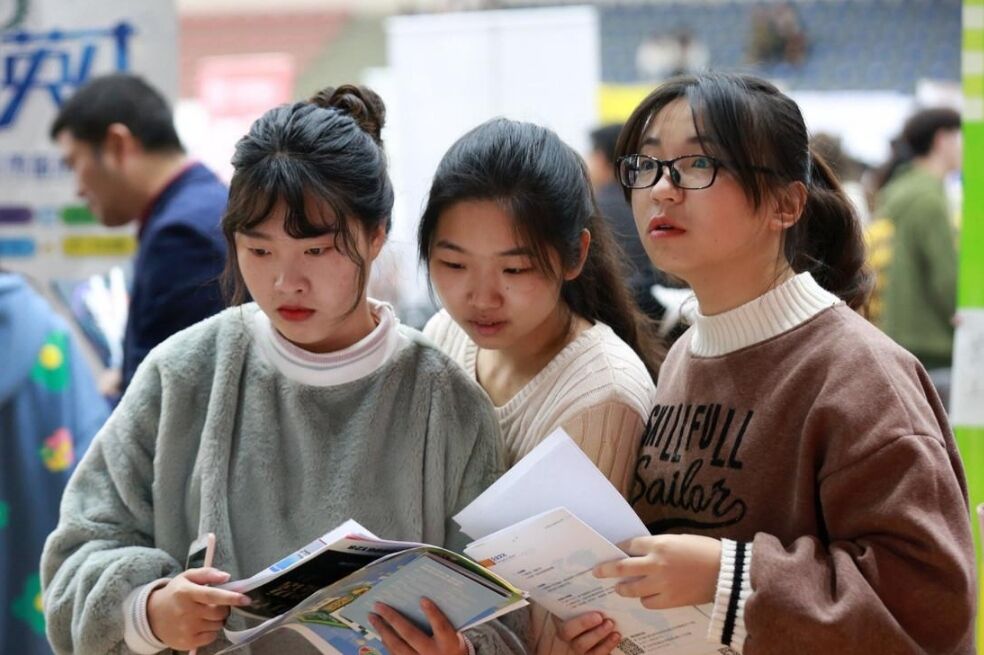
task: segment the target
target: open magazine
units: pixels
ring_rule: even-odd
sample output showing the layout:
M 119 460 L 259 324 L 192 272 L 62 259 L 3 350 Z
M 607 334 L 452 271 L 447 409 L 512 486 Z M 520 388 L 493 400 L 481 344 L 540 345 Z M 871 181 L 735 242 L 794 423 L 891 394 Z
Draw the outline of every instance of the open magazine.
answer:
M 417 543 L 380 540 L 356 522 L 349 520 L 320 538 L 249 578 L 226 583 L 218 587 L 245 594 L 251 598 L 252 605 L 232 611 L 263 620 L 259 625 L 243 630 L 225 629 L 225 636 L 232 643 L 220 653 L 228 653 L 257 640 L 279 628 L 292 629 L 306 637 L 320 652 L 333 655 L 355 655 L 374 649 L 381 652 L 383 645 L 367 619 L 375 602 L 382 602 L 394 608 L 425 631 L 429 630 L 428 622 L 419 606 L 420 599 L 427 596 L 442 609 L 457 630 L 473 627 L 526 605 L 525 594 L 494 573 L 466 557 L 439 547 Z

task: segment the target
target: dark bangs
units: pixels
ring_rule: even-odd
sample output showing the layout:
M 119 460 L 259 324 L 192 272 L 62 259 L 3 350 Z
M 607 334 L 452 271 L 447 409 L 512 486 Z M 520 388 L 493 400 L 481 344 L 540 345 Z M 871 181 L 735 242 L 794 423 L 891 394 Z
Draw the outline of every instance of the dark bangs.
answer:
M 365 262 L 359 252 L 350 221 L 345 219 L 354 212 L 339 194 L 334 192 L 317 177 L 310 174 L 307 166 L 279 153 L 268 157 L 257 165 L 236 171 L 231 182 L 227 209 L 222 221 L 222 229 L 228 245 L 228 258 L 223 277 L 223 287 L 231 305 L 237 305 L 247 301 L 248 295 L 239 269 L 235 243 L 235 234 L 252 230 L 270 218 L 279 204 L 284 205 L 283 229 L 291 237 L 297 239 L 315 238 L 332 234 L 334 247 L 356 264 L 359 270 L 358 288 L 363 289 L 367 281 Z

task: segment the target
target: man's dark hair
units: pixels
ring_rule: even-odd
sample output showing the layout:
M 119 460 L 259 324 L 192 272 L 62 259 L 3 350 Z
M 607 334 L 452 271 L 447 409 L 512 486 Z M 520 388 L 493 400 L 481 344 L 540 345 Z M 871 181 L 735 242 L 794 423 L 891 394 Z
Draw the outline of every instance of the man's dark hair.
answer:
M 936 134 L 940 131 L 951 131 L 961 129 L 961 118 L 959 112 L 951 108 L 937 107 L 922 110 L 916 113 L 907 120 L 903 128 L 902 136 L 914 156 L 919 157 L 926 157 L 932 149 Z
M 590 134 L 591 147 L 593 151 L 601 152 L 605 157 L 608 162 L 614 165 L 614 154 L 619 135 L 622 128 L 622 124 L 608 124 L 593 130 Z
M 61 108 L 50 130 L 51 139 L 55 139 L 63 130 L 67 130 L 76 139 L 97 145 L 102 143 L 111 124 L 118 123 L 125 125 L 146 150 L 152 152 L 183 151 L 183 147 L 175 129 L 170 108 L 162 94 L 140 77 L 124 73 L 117 73 L 94 78 L 81 87 Z

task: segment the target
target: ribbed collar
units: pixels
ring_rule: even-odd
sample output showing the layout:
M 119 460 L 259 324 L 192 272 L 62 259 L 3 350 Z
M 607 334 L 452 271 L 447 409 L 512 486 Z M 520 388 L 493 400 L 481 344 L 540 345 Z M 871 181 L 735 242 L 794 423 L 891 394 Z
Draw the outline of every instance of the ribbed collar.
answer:
M 288 378 L 300 383 L 315 386 L 333 386 L 348 383 L 369 375 L 385 365 L 404 339 L 398 329 L 399 321 L 390 305 L 369 299 L 371 312 L 379 321 L 375 328 L 362 340 L 340 351 L 321 354 L 309 352 L 295 345 L 282 336 L 273 326 L 267 316 L 257 308 L 252 321 L 252 331 L 260 352 L 265 360 Z
M 788 331 L 805 322 L 822 311 L 842 302 L 839 298 L 821 287 L 807 271 L 796 275 L 780 285 L 755 299 L 734 309 L 720 314 L 709 316 L 697 313 L 694 323 L 694 330 L 689 349 L 695 355 L 703 357 L 715 357 L 739 350 L 764 341 Z

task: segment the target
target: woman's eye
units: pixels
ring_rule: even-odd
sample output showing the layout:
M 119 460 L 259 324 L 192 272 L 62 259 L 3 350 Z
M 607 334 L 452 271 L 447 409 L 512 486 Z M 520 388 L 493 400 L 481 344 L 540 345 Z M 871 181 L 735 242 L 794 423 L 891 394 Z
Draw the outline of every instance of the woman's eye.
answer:
M 706 157 L 697 157 L 693 159 L 692 164 L 691 164 L 693 168 L 698 168 L 703 169 L 710 168 L 712 165 L 710 159 Z
M 325 253 L 328 249 L 324 247 L 316 247 L 305 250 L 305 253 L 310 255 L 317 256 Z
M 530 271 L 532 268 L 518 268 L 514 267 L 512 268 L 508 268 L 504 269 L 504 273 L 511 275 L 516 275 L 525 273 Z
M 266 256 L 270 254 L 268 250 L 260 248 L 248 248 L 249 252 L 253 255 L 257 257 L 262 257 Z
M 445 267 L 452 270 L 464 270 L 464 265 L 460 263 L 443 260 L 439 262 Z

